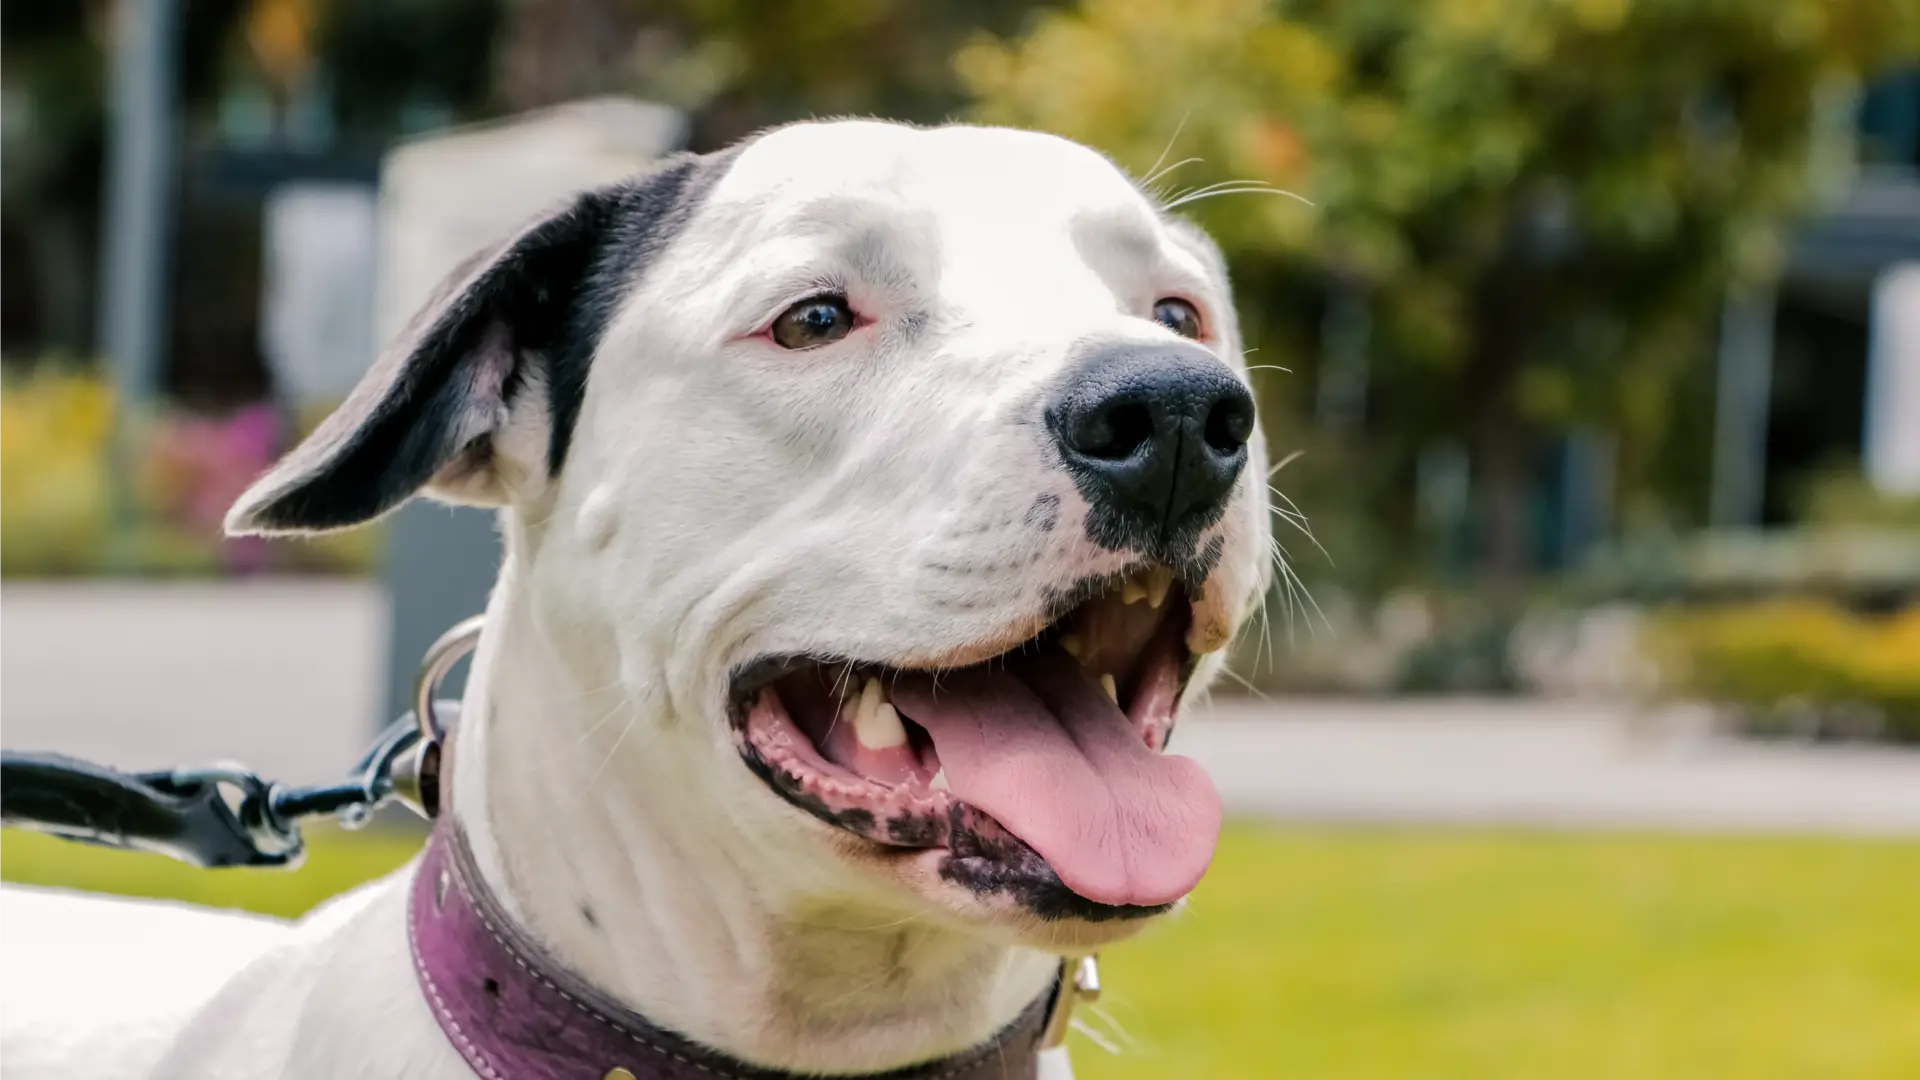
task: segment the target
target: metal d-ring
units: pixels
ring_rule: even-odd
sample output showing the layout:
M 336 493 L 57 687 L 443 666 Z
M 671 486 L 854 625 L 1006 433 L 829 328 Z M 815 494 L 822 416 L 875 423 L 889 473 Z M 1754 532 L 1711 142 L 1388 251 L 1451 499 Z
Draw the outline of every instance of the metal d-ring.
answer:
M 424 740 L 436 743 L 443 741 L 444 730 L 436 713 L 435 700 L 440 685 L 457 661 L 476 648 L 484 622 L 484 615 L 475 615 L 455 624 L 430 646 L 424 656 L 414 686 L 414 714 Z
M 1101 989 L 1097 953 L 1063 959 L 1050 1010 L 1040 1044 L 1043 1049 L 1053 1049 L 1064 1045 L 1071 1025 L 1073 1012 L 1078 1003 L 1092 1005 L 1099 1000 Z

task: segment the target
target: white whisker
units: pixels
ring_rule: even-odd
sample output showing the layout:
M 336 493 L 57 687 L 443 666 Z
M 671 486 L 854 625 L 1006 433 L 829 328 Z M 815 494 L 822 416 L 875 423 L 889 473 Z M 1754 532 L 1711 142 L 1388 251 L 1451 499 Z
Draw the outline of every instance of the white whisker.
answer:
M 1250 693 L 1264 701 L 1271 700 L 1267 694 L 1262 691 L 1249 679 L 1228 668 L 1222 667 L 1221 673 Z
M 1188 164 L 1201 163 L 1204 159 L 1197 157 L 1189 157 L 1174 162 L 1155 172 L 1142 181 L 1143 185 L 1150 186 L 1154 180 L 1170 175 L 1174 171 Z
M 1293 569 L 1289 560 L 1290 555 L 1282 544 L 1281 547 L 1283 557 L 1279 564 L 1283 577 L 1290 579 L 1298 588 L 1300 593 L 1313 608 L 1315 614 L 1319 615 L 1322 623 L 1331 634 L 1333 630 L 1331 622 L 1304 583 Z M 1306 620 L 1310 633 L 1317 635 L 1310 617 Z
M 1170 166 L 1165 171 L 1159 168 L 1171 152 L 1191 115 L 1189 110 L 1182 117 L 1163 149 L 1149 168 L 1143 184 L 1150 184 L 1154 179 L 1179 166 L 1199 159 L 1189 158 Z
M 1303 535 L 1311 541 L 1331 565 L 1338 566 L 1335 560 L 1313 532 L 1308 519 L 1291 498 L 1275 486 L 1269 484 L 1268 489 L 1270 493 L 1285 503 L 1285 507 L 1274 505 L 1271 508 Z
M 1243 187 L 1219 188 L 1187 193 L 1164 205 L 1163 210 L 1170 211 L 1187 204 L 1222 195 L 1252 193 L 1276 195 L 1288 198 L 1310 207 L 1315 205 L 1309 200 L 1293 192 L 1282 189 L 1259 186 L 1241 186 Z
M 1109 1011 L 1097 1002 L 1089 1002 L 1086 1006 L 1089 1012 L 1102 1021 L 1112 1035 L 1128 1049 L 1136 1051 L 1140 1049 L 1141 1041 L 1127 1031 L 1125 1026 Z
M 1269 469 L 1267 475 L 1269 480 L 1283 469 L 1304 455 L 1305 450 L 1295 450 L 1287 455 Z
M 627 735 L 634 728 L 636 720 L 630 717 L 617 736 L 600 763 L 590 776 L 586 786 L 591 788 L 617 751 Z
M 1120 1052 L 1120 1048 L 1104 1036 L 1096 1032 L 1080 1018 L 1075 1018 L 1070 1021 L 1071 1028 L 1108 1053 L 1117 1056 Z

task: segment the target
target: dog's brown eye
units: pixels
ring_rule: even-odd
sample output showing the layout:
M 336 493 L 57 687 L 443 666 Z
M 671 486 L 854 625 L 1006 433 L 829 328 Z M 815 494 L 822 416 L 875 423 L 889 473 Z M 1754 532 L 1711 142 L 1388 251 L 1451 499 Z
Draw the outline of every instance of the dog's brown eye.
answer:
M 776 318 L 771 328 L 771 334 L 775 342 L 786 349 L 800 350 L 822 346 L 843 339 L 851 330 L 855 320 L 845 296 L 823 295 L 804 300 L 793 305 Z
M 1198 339 L 1202 334 L 1201 317 L 1193 304 L 1179 298 L 1167 297 L 1155 302 L 1154 319 L 1183 337 Z

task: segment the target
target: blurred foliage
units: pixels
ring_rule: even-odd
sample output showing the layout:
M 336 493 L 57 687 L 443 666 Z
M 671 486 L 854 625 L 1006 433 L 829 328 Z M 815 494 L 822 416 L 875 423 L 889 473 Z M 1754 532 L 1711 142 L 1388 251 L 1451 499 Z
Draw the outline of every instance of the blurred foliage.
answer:
M 1521 674 L 1514 666 L 1510 643 L 1521 615 L 1517 606 L 1472 590 L 1400 589 L 1378 600 L 1337 587 L 1318 587 L 1310 600 L 1297 584 L 1290 590 L 1284 587 L 1235 645 L 1230 667 L 1242 682 L 1258 691 L 1322 694 L 1465 693 L 1506 693 L 1522 688 Z
M 496 95 L 506 109 L 518 110 L 604 92 L 635 94 L 687 109 L 693 116 L 695 149 L 715 149 L 765 126 L 808 117 L 859 114 L 934 121 L 965 106 L 966 92 L 949 59 L 972 32 L 1011 33 L 1033 12 L 1053 5 L 1035 0 L 819 0 L 803 4 L 770 4 L 754 0 L 515 0 L 507 5 L 497 68 Z
M 1279 322 L 1305 323 L 1300 287 L 1360 298 L 1366 307 L 1367 453 L 1387 475 L 1405 476 L 1422 445 L 1462 437 L 1471 449 L 1483 562 L 1503 574 L 1524 564 L 1532 466 L 1549 436 L 1580 424 L 1616 432 L 1626 524 L 1663 521 L 1671 506 L 1702 506 L 1700 471 L 1711 388 L 1704 379 L 1718 308 L 1729 285 L 1765 278 L 1782 265 L 1784 226 L 1822 186 L 1822 105 L 1853 77 L 1920 54 L 1920 4 L 1879 0 L 1434 0 L 1199 0 L 1176 8 L 1149 0 L 1086 0 L 1072 11 L 1044 14 L 1024 38 L 978 38 L 956 58 L 984 120 L 1040 127 L 1101 146 L 1211 230 L 1233 257 L 1252 334 L 1273 361 L 1307 373 L 1328 359 L 1275 331 Z M 1314 206 L 1245 191 L 1255 185 L 1298 192 Z
M 78 573 L 102 563 L 110 516 L 109 455 L 113 413 L 111 391 L 103 382 L 45 366 L 31 377 L 0 372 L 0 567 L 11 574 L 17 566 L 49 574 Z
M 1886 616 L 1860 616 L 1816 600 L 1780 600 L 1762 603 L 1668 612 L 1654 616 L 1646 630 L 1649 650 L 1660 664 L 1667 689 L 1741 707 L 1748 725 L 1759 730 L 1812 734 L 1879 735 L 1920 741 L 1920 604 Z
M 1846 526 L 1910 531 L 1920 545 L 1920 496 L 1898 496 L 1875 489 L 1857 467 L 1842 466 L 1816 471 L 1802 482 L 1795 514 L 1802 521 L 1813 526 Z
M 115 516 L 114 394 L 104 380 L 73 366 L 44 362 L 27 371 L 0 369 L 0 574 L 14 578 L 114 573 L 189 575 L 270 570 L 366 573 L 379 549 L 378 532 L 365 530 L 300 541 L 270 543 L 257 538 L 223 539 L 220 522 L 228 506 L 283 448 L 283 423 L 271 407 L 254 406 L 219 419 L 171 410 L 131 424 L 126 520 Z
M 1586 597 L 1628 597 L 1644 600 L 1677 600 L 1817 594 L 1879 606 L 1920 599 L 1920 530 L 1873 525 L 1818 524 L 1792 531 L 1758 532 L 1739 530 L 1702 531 L 1681 536 L 1648 535 L 1596 551 L 1571 584 L 1574 592 Z

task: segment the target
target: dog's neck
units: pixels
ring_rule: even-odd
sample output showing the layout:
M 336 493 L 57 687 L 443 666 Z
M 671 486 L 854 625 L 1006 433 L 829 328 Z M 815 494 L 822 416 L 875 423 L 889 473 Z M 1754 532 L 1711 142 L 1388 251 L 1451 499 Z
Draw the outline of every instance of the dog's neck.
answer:
M 595 670 L 592 643 L 555 641 L 536 615 L 527 574 L 511 539 L 464 704 L 452 800 L 493 888 L 556 957 L 651 1021 L 739 1058 L 779 1069 L 833 1073 L 873 1072 L 958 1051 L 990 1037 L 1049 987 L 1058 961 L 1045 954 L 997 945 L 927 915 L 876 901 L 840 867 L 798 861 L 772 837 L 755 835 L 721 793 L 739 793 L 738 778 L 714 776 L 716 765 L 742 766 L 713 751 L 712 717 L 677 715 L 666 691 L 626 695 L 614 670 Z

